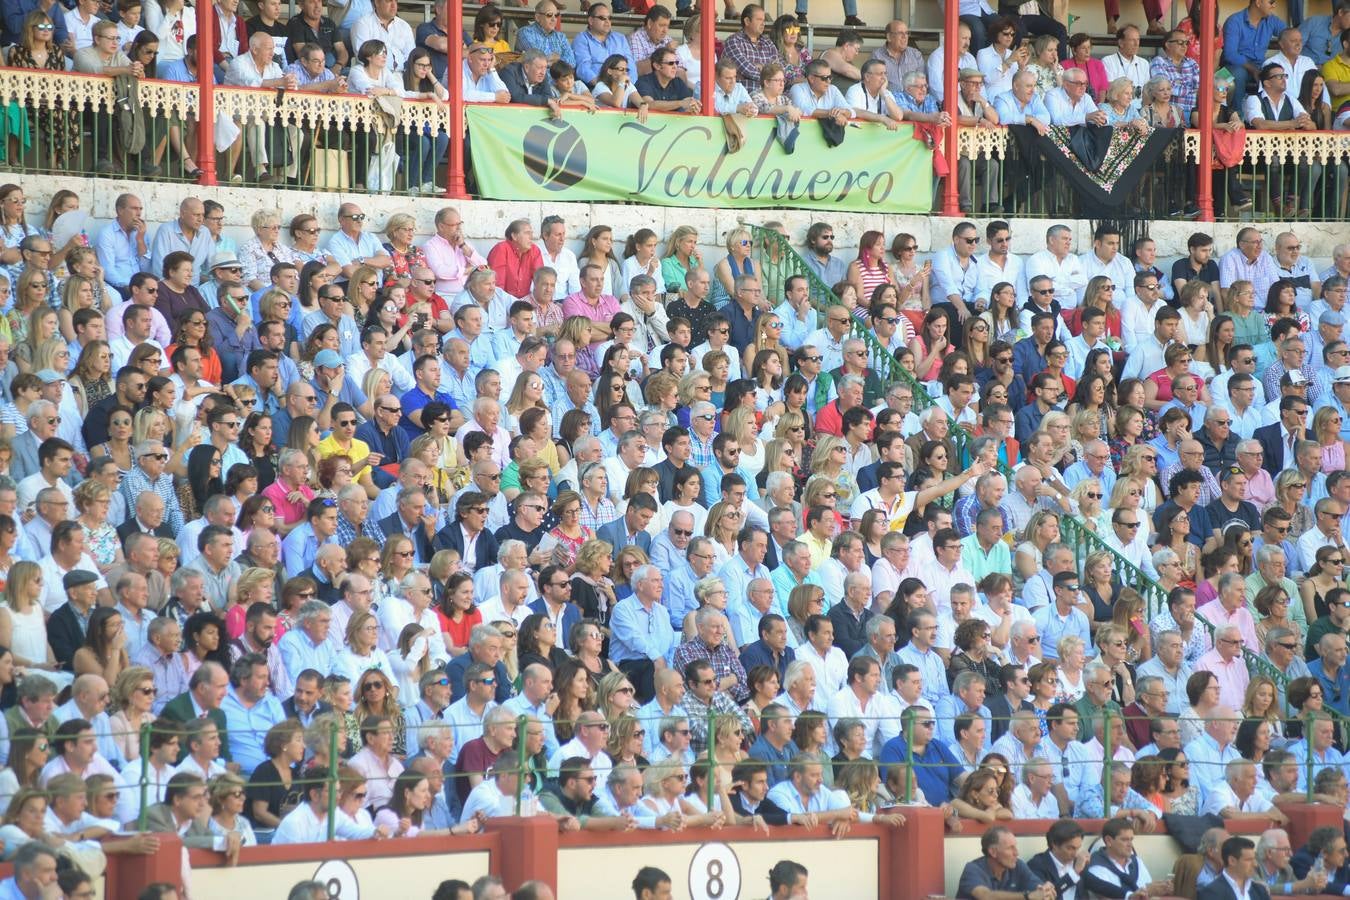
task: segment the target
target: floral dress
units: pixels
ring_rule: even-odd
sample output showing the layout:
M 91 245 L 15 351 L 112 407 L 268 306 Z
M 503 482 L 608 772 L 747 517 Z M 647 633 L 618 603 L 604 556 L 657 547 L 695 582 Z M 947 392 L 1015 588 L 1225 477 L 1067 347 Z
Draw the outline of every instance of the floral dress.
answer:
M 24 238 L 40 233 L 22 221 L 11 225 L 0 226 L 0 248 L 7 249 L 17 249 Z M 10 303 L 14 302 L 18 281 L 24 270 L 24 264 L 21 257 L 17 263 L 0 267 L 8 277 L 11 291 L 10 296 Z
M 36 139 L 45 144 L 46 154 L 39 153 L 39 163 L 56 170 L 72 168 L 78 163 L 81 140 L 80 111 L 73 109 L 55 109 L 45 105 L 37 110 L 35 126 L 33 130 Z M 38 65 L 24 46 L 16 45 L 10 51 L 8 64 L 12 67 L 64 72 L 64 56 L 56 46 L 49 52 L 44 65 Z
M 391 243 L 386 242 L 382 245 L 392 258 L 393 263 L 385 272 L 384 282 L 386 285 L 400 278 L 405 279 L 410 277 L 412 269 L 429 266 L 424 253 L 420 247 L 413 246 L 406 252 L 397 251 Z
M 799 61 L 795 64 L 789 64 L 784 60 L 780 60 L 785 76 L 785 90 L 796 84 L 806 80 L 806 68 L 812 61 L 812 56 L 809 50 L 802 48 L 798 49 Z
M 115 561 L 120 542 L 113 526 L 105 522 L 99 527 L 92 529 L 81 523 L 81 527 L 86 537 L 86 550 L 101 569 L 111 566 Z

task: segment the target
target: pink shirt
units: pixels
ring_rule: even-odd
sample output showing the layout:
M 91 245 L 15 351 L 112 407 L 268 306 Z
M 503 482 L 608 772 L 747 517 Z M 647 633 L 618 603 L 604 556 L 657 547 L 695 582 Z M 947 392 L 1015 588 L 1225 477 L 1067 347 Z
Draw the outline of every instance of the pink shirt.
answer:
M 273 502 L 275 514 L 280 517 L 285 524 L 293 524 L 302 520 L 306 510 L 308 502 L 314 498 L 314 491 L 307 485 L 302 485 L 297 489 L 306 499 L 301 503 L 292 503 L 287 500 L 287 495 L 293 491 L 279 479 L 263 490 L 263 495 Z
M 1217 629 L 1224 625 L 1233 625 L 1239 628 L 1246 648 L 1259 655 L 1262 651 L 1254 629 L 1254 621 L 1250 612 L 1245 605 L 1240 605 L 1236 611 L 1230 615 L 1222 605 L 1221 600 L 1217 597 L 1195 610 L 1197 615 L 1202 617 Z M 1240 701 L 1236 709 L 1242 708 Z
M 562 311 L 564 316 L 571 316 L 578 315 L 607 324 L 614 315 L 620 311 L 620 303 L 613 295 L 602 294 L 594 305 L 579 291 L 568 296 L 562 303 Z M 592 346 L 601 342 L 592 340 Z
M 1245 660 L 1240 655 L 1229 661 L 1225 662 L 1216 648 L 1209 651 L 1200 657 L 1195 666 L 1195 671 L 1207 671 L 1216 675 L 1220 688 L 1220 703 L 1236 710 L 1242 710 L 1246 691 L 1250 678 Z
M 452 247 L 442 236 L 436 235 L 429 239 L 422 247 L 428 266 L 436 277 L 436 292 L 448 296 L 455 296 L 463 291 L 468 275 L 473 269 L 487 266 L 487 261 L 472 245 L 465 241 L 458 247 Z
M 1275 499 L 1273 483 L 1270 473 L 1263 468 L 1258 468 L 1254 474 L 1250 475 L 1244 498 L 1255 505 L 1260 511 L 1264 511 Z

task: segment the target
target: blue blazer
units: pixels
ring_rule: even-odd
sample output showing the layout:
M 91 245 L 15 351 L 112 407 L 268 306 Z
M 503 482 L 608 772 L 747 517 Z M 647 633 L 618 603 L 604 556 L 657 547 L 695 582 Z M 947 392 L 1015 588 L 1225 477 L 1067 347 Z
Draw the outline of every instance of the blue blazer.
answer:
M 498 554 L 498 544 L 493 534 L 485 529 L 478 538 L 475 544 L 475 559 L 473 564 L 476 571 L 496 563 Z M 462 559 L 464 555 L 464 541 L 459 521 L 455 520 L 440 530 L 432 543 L 434 550 L 453 549 L 460 553 Z
M 568 646 L 568 640 L 572 627 L 580 621 L 582 617 L 581 612 L 577 606 L 569 602 L 564 606 L 561 631 L 556 638 L 557 646 L 562 647 Z M 529 604 L 530 611 L 548 617 L 547 604 L 541 596 Z
M 613 548 L 612 557 L 617 561 L 619 552 L 626 546 L 627 532 L 624 516 L 617 519 L 600 527 L 596 531 L 596 538 L 610 542 Z M 634 544 L 650 556 L 651 536 L 646 532 L 641 530 L 636 537 Z
M 1272 478 L 1278 475 L 1281 470 L 1283 457 L 1282 430 L 1282 424 L 1277 422 L 1270 425 L 1262 426 L 1254 430 L 1253 438 L 1259 442 L 1262 448 L 1264 455 L 1262 467 L 1271 474 Z M 1311 430 L 1306 430 L 1305 440 L 1314 440 Z
M 420 525 L 414 530 L 413 539 L 416 545 L 417 558 L 424 563 L 429 563 L 435 551 L 431 540 L 427 536 L 425 530 Z M 377 522 L 386 539 L 392 535 L 405 533 L 397 511 Z

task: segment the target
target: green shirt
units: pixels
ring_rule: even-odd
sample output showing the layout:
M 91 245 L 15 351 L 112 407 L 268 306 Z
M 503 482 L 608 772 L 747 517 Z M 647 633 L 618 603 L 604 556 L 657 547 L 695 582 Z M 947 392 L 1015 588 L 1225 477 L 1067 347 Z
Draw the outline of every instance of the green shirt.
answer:
M 980 545 L 977 534 L 973 533 L 961 540 L 961 562 L 971 573 L 977 584 L 990 573 L 1012 574 L 1010 549 L 1004 540 L 997 540 L 987 554 Z
M 1108 700 L 1104 706 L 1099 707 L 1093 704 L 1089 696 L 1085 694 L 1073 705 L 1080 717 L 1080 726 L 1078 736 L 1080 742 L 1090 741 L 1095 735 L 1095 721 L 1104 717 L 1108 711 L 1114 717 L 1118 718 L 1122 717 L 1122 711 L 1119 705 L 1113 700 Z
M 1309 627 L 1305 647 L 1305 659 L 1310 661 L 1319 657 L 1315 650 L 1318 641 L 1325 635 L 1331 633 L 1339 633 L 1345 635 L 1350 642 L 1350 630 L 1336 628 L 1328 615 L 1314 621 Z

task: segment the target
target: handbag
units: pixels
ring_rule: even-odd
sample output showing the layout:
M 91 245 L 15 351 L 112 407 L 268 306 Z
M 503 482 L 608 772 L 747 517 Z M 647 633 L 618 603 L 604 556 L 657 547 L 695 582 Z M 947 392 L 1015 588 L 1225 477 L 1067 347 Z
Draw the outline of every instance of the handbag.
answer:
M 306 181 L 316 189 L 333 190 L 348 190 L 350 186 L 350 168 L 348 151 L 335 148 L 314 148 L 310 158 L 310 171 Z

